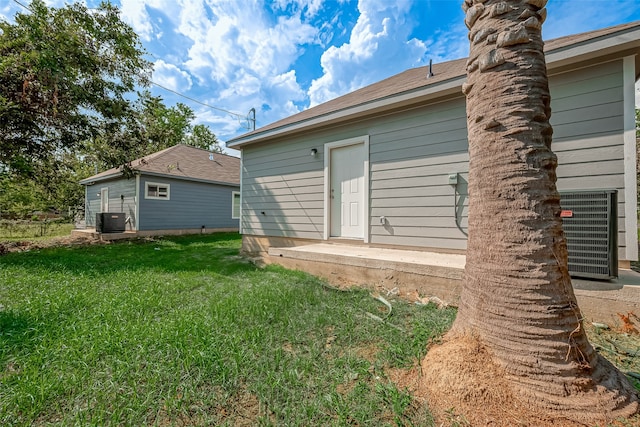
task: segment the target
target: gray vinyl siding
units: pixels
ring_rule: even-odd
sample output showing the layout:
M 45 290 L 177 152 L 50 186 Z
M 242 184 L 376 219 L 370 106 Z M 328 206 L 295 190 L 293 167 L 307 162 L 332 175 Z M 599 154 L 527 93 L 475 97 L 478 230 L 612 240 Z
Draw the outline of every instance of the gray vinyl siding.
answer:
M 124 178 L 120 177 L 115 179 L 106 181 L 102 181 L 92 185 L 88 185 L 86 189 L 85 219 L 87 227 L 95 227 L 96 213 L 100 213 L 101 198 L 100 193 L 102 188 L 108 188 L 108 194 L 109 198 L 108 207 L 108 212 L 124 212 L 129 221 L 127 225 L 127 229 L 135 229 L 137 221 L 135 197 L 135 178 Z
M 586 68 L 577 72 L 567 73 L 551 77 L 550 88 L 552 96 L 552 115 L 551 122 L 554 129 L 553 148 L 558 157 L 558 187 L 559 191 L 610 189 L 618 189 L 618 246 L 620 259 L 626 259 L 625 235 L 626 231 L 624 211 L 625 198 L 624 189 L 624 142 L 623 137 L 624 123 L 623 98 L 624 100 L 622 61 L 618 60 Z
M 324 226 L 324 144 L 365 135 L 369 135 L 369 242 L 376 244 L 390 244 L 455 250 L 466 248 L 466 236 L 455 223 L 454 208 L 462 228 L 466 232 L 468 200 L 467 194 L 468 162 L 465 102 L 463 96 L 455 99 L 320 131 L 310 132 L 301 137 L 284 138 L 277 142 L 252 145 L 243 148 L 243 165 L 242 228 L 244 234 L 322 239 Z M 624 169 L 622 61 L 614 61 L 550 77 L 554 129 L 554 150 L 559 157 L 558 187 L 561 191 L 587 189 L 619 189 L 619 243 L 621 259 L 625 259 L 624 218 Z M 448 184 L 448 173 L 459 173 L 459 185 L 455 208 L 453 186 Z M 315 158 L 309 154 L 313 147 L 319 151 Z M 380 216 L 386 217 L 386 224 L 380 225 Z
M 232 193 L 239 190 L 239 186 L 229 186 L 159 177 L 142 175 L 140 179 L 139 200 L 140 217 L 139 226 L 139 231 L 150 230 L 199 229 L 204 225 L 207 229 L 224 228 L 238 228 L 239 219 L 232 219 Z M 146 182 L 168 184 L 170 189 L 169 200 L 145 198 Z

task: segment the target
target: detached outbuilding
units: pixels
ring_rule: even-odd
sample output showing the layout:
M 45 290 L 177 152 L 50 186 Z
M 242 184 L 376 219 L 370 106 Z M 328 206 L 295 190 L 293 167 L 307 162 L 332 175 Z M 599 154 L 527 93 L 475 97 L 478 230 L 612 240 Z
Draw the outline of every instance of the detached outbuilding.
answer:
M 466 79 L 466 58 L 409 70 L 243 135 L 228 142 L 228 146 L 242 151 L 242 232 L 244 250 L 268 257 L 268 250 L 321 243 L 347 243 L 364 247 L 428 251 L 463 255 L 466 248 L 468 148 L 465 103 L 461 88 Z M 617 194 L 613 206 L 605 207 L 610 217 L 604 223 L 589 222 L 582 225 L 583 245 L 570 250 L 570 255 L 584 252 L 587 257 L 584 263 L 596 265 L 586 254 L 602 243 L 616 246 L 605 250 L 614 263 L 626 267 L 638 257 L 634 87 L 640 73 L 640 23 L 637 22 L 547 41 L 545 47 L 552 99 L 553 148 L 559 159 L 557 188 L 564 194 L 582 195 L 586 192 L 597 192 L 609 202 L 608 194 Z M 564 213 L 567 222 L 576 217 L 581 207 L 568 207 Z M 592 208 L 596 202 L 587 201 L 583 203 Z
M 87 228 L 105 228 L 103 232 L 120 231 L 111 229 L 114 224 L 138 235 L 187 234 L 220 231 L 237 231 L 239 227 L 240 207 L 240 158 L 216 153 L 186 145 L 180 144 L 130 162 L 133 177 L 124 177 L 121 168 L 113 168 L 80 181 L 85 187 L 85 219 Z

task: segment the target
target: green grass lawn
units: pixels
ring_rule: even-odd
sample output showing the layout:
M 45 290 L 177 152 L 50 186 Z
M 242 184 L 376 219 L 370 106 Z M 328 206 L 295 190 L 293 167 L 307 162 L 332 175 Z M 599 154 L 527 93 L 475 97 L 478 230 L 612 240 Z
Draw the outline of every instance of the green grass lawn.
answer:
M 372 319 L 368 312 L 384 318 L 387 308 L 364 290 L 338 291 L 325 286 L 319 278 L 273 266 L 259 269 L 238 256 L 241 238 L 235 233 L 89 246 L 52 248 L 0 256 L 0 425 L 264 425 L 431 425 L 430 415 L 390 381 L 388 374 L 393 367 L 410 367 L 422 358 L 430 340 L 437 339 L 451 324 L 456 310 L 412 305 L 400 299 L 390 299 L 394 310 L 385 323 Z

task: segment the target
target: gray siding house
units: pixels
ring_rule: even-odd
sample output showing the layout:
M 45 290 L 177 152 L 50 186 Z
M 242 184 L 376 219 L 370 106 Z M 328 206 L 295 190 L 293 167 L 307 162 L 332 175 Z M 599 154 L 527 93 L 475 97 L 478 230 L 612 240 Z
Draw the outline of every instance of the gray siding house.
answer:
M 109 212 L 123 212 L 126 217 L 126 230 L 142 235 L 179 234 L 221 231 L 237 231 L 239 227 L 240 207 L 240 159 L 229 155 L 214 153 L 187 145 L 180 144 L 133 161 L 131 165 L 134 173 L 132 178 L 124 177 L 120 168 L 113 168 L 80 181 L 85 187 L 85 219 L 87 228 L 96 228 L 96 213 Z
M 461 88 L 466 78 L 466 58 L 433 65 L 431 77 L 428 67 L 412 69 L 228 141 L 228 146 L 242 151 L 242 219 L 243 247 L 245 251 L 265 254 L 269 247 L 295 246 L 321 241 L 355 241 L 367 246 L 422 249 L 462 254 L 466 248 L 468 150 L 465 103 Z M 618 257 L 623 267 L 638 259 L 634 87 L 640 73 L 640 21 L 591 32 L 547 41 L 545 47 L 552 99 L 553 148 L 559 157 L 558 186 L 560 191 L 617 189 Z

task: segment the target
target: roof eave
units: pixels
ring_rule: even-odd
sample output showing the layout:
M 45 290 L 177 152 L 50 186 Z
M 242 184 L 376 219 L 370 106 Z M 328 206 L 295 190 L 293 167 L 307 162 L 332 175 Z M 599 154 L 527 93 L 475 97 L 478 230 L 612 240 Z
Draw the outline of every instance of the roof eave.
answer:
M 622 31 L 566 47 L 556 49 L 546 52 L 545 56 L 547 63 L 547 68 L 551 72 L 565 68 L 577 63 L 587 62 L 591 60 L 599 60 L 604 57 L 613 56 L 623 57 L 630 54 L 636 56 L 636 77 L 640 76 L 640 55 L 637 54 L 640 47 L 640 27 L 635 27 Z
M 227 145 L 231 148 L 240 149 L 244 146 L 259 142 L 264 142 L 303 131 L 310 131 L 320 127 L 345 121 L 433 99 L 460 94 L 460 89 L 466 78 L 466 74 L 445 81 L 423 87 L 343 109 L 337 111 L 268 130 L 236 138 Z M 640 48 L 640 27 L 633 28 L 568 46 L 551 50 L 545 53 L 547 68 L 550 73 L 557 72 L 574 64 L 617 54 L 621 56 L 626 52 L 632 53 Z M 640 76 L 640 55 L 636 55 L 636 77 Z
M 236 183 L 227 181 L 211 180 L 186 176 L 179 176 L 148 171 L 134 170 L 134 175 L 141 175 L 182 180 L 227 186 L 240 186 L 239 181 Z M 78 182 L 82 185 L 93 185 L 98 182 L 104 181 L 116 178 L 126 178 L 119 172 L 96 178 L 88 178 Z
M 432 99 L 460 94 L 460 88 L 467 76 L 460 76 L 442 82 L 360 104 L 330 113 L 269 130 L 244 137 L 239 137 L 227 146 L 236 149 L 257 142 L 262 142 L 303 131 L 312 130 L 319 127 L 355 119 L 373 114 L 403 107 Z
M 97 177 L 93 176 L 79 181 L 80 186 L 81 185 L 93 185 L 94 183 L 103 181 L 113 179 L 113 178 L 124 177 L 121 170 L 120 170 L 103 176 Z M 133 171 L 134 174 L 138 174 L 139 172 L 140 171 L 134 170 Z

